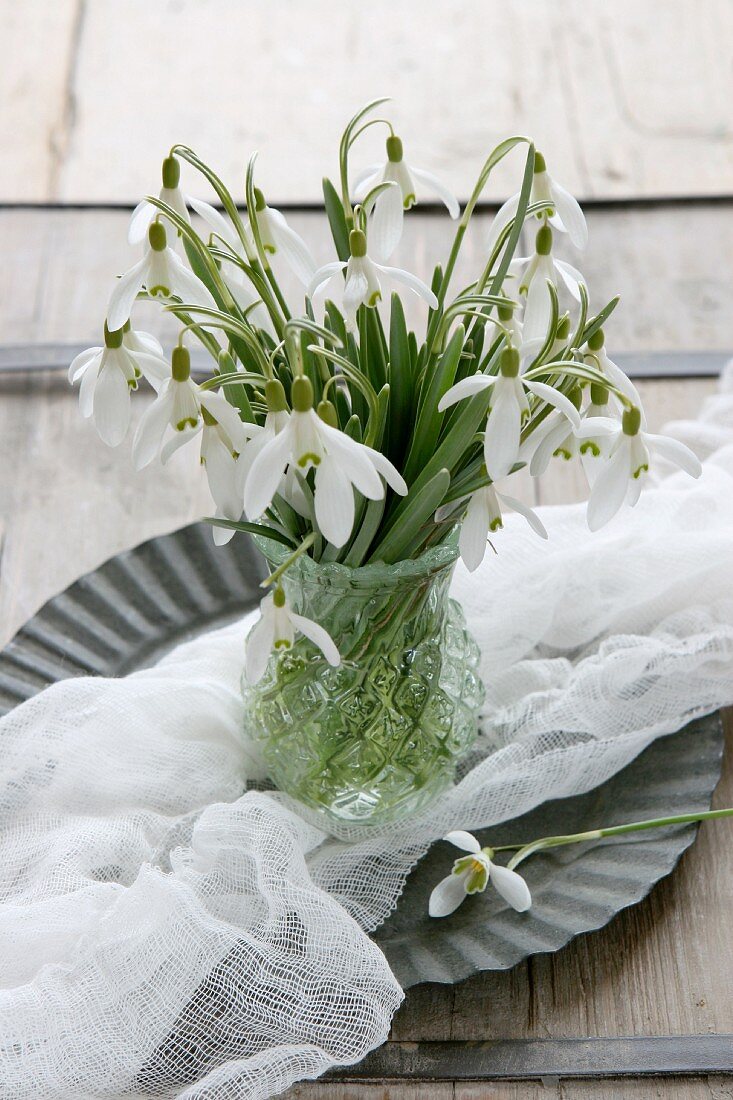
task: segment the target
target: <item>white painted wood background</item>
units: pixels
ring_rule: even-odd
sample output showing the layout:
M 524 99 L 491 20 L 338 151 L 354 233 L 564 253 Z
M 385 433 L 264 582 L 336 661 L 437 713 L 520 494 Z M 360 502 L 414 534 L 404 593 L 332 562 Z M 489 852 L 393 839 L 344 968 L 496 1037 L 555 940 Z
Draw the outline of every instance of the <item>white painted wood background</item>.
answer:
M 730 61 L 733 36 L 733 6 L 729 0 L 375 0 L 268 0 L 0 0 L 0 150 L 0 201 L 133 201 L 150 187 L 166 149 L 176 140 L 190 143 L 236 187 L 251 150 L 260 149 L 262 182 L 273 201 L 318 201 L 322 175 L 334 172 L 337 139 L 350 112 L 377 95 L 394 96 L 394 115 L 415 163 L 438 171 L 463 197 L 468 193 L 483 157 L 496 142 L 514 131 L 533 135 L 560 179 L 584 198 L 731 193 L 733 189 L 733 72 Z M 493 194 L 508 193 L 508 174 L 501 172 Z M 380 145 L 364 141 L 364 157 Z

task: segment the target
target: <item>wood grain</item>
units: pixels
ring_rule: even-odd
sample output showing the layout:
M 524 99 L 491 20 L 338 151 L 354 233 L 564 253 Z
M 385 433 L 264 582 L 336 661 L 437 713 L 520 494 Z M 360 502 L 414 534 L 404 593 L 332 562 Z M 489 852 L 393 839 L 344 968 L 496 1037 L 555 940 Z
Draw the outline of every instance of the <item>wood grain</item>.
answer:
M 586 197 L 731 193 L 733 186 L 732 84 L 729 55 L 733 16 L 726 0 L 636 3 L 632 0 L 509 0 L 497 5 L 458 0 L 448 8 L 438 0 L 374 0 L 368 5 L 286 1 L 265 5 L 249 0 L 93 0 L 36 0 L 27 4 L 0 0 L 0 40 L 4 45 L 0 89 L 4 108 L 1 200 L 137 201 L 156 180 L 160 162 L 173 141 L 191 143 L 226 176 L 240 182 L 250 152 L 260 149 L 263 186 L 275 201 L 318 201 L 322 174 L 333 172 L 339 134 L 351 112 L 376 95 L 392 95 L 392 112 L 413 162 L 437 172 L 462 196 L 469 194 L 480 165 L 494 144 L 513 132 L 534 135 L 564 185 Z M 355 161 L 366 165 L 383 153 L 382 132 L 366 137 Z M 510 194 L 512 175 L 500 168 L 494 195 Z

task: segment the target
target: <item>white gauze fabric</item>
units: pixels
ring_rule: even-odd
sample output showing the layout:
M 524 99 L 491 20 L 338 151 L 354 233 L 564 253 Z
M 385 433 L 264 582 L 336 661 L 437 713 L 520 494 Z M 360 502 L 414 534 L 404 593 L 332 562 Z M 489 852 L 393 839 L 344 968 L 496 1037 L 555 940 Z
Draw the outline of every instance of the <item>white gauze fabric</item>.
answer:
M 239 682 L 247 620 L 180 647 L 155 667 L 120 680 L 78 679 L 54 685 L 7 716 L 1 726 L 0 911 L 0 1093 L 11 1100 L 55 1098 L 177 1097 L 216 1100 L 269 1097 L 336 1064 L 353 1063 L 385 1038 L 402 993 L 381 952 L 367 935 L 393 909 L 409 869 L 434 841 L 451 828 L 478 829 L 517 816 L 546 800 L 587 791 L 628 763 L 653 739 L 733 700 L 733 372 L 695 420 L 672 427 L 706 461 L 700 481 L 671 475 L 598 535 L 587 532 L 584 505 L 541 509 L 551 540 L 542 543 L 517 517 L 497 538 L 498 549 L 473 576 L 458 566 L 454 588 L 480 645 L 487 692 L 480 743 L 458 784 L 419 817 L 384 830 L 345 827 L 326 835 L 324 822 L 284 795 L 244 790 L 263 770 L 242 723 Z

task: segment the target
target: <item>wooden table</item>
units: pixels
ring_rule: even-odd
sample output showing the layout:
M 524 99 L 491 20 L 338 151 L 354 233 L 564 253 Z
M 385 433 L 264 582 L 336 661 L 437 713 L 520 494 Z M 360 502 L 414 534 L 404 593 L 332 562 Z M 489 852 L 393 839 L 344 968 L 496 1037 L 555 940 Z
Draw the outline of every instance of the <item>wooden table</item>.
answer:
M 354 1083 L 334 1081 L 297 1085 L 288 1096 L 327 1100 L 554 1098 L 728 1100 L 733 1094 L 733 1076 L 704 1073 L 716 1036 L 733 1034 L 733 952 L 730 916 L 733 909 L 730 826 L 722 822 L 703 825 L 698 840 L 672 876 L 656 887 L 644 903 L 622 914 L 602 931 L 580 938 L 555 956 L 533 958 L 507 973 L 484 973 L 453 987 L 426 985 L 411 989 L 393 1024 L 391 1043 L 441 1042 L 442 1068 L 464 1065 L 469 1052 L 461 1043 L 493 1040 L 532 1041 L 525 1049 L 539 1081 Z M 181 451 L 165 470 L 131 471 L 128 442 L 114 452 L 106 449 L 78 414 L 76 399 L 59 372 L 31 371 L 11 376 L 0 369 L 0 514 L 5 528 L 0 580 L 0 639 L 4 643 L 40 604 L 83 572 L 127 546 L 203 515 L 207 500 L 191 454 Z M 730 204 L 642 204 L 595 208 L 590 214 L 591 244 L 585 265 L 597 306 L 619 288 L 627 298 L 609 332 L 610 347 L 637 353 L 670 348 L 689 355 L 683 368 L 694 369 L 698 349 L 720 353 L 733 342 L 730 323 L 733 294 L 733 222 Z M 112 275 L 130 263 L 125 241 L 126 210 L 0 209 L 0 342 L 22 344 L 97 341 Z M 711 377 L 680 377 L 640 382 L 653 431 L 667 420 L 692 415 L 716 384 Z M 425 276 L 429 256 L 445 249 L 446 222 L 419 215 L 411 219 L 402 257 Z M 555 464 L 533 491 L 541 503 L 578 498 L 582 490 L 577 469 Z M 559 1080 L 554 1075 L 569 1049 L 553 1041 L 593 1038 L 586 1050 L 591 1080 Z M 323 224 L 311 213 L 292 218 L 325 258 Z M 730 748 L 715 805 L 733 805 L 733 771 Z M 627 1079 L 592 1079 L 612 1057 L 632 1075 Z M 686 1065 L 687 1075 L 661 1078 L 645 1071 Z M 482 244 L 479 231 L 466 243 L 466 267 Z M 612 1042 L 622 1037 L 657 1038 L 657 1044 Z M 143 395 L 134 405 L 138 417 L 147 400 Z

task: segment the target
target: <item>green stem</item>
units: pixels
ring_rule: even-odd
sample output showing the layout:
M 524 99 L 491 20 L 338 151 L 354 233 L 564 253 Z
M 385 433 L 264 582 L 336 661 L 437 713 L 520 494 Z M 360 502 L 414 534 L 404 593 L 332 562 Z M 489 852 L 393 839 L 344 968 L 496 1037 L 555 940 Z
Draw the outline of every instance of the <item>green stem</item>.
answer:
M 513 869 L 535 852 L 556 847 L 644 830 L 679 824 L 690 823 L 719 819 L 733 816 L 733 807 L 721 809 L 681 814 L 629 823 L 622 825 L 596 829 L 581 833 L 541 838 L 525 845 L 507 845 L 493 848 L 493 852 L 519 849 L 507 865 L 509 869 Z
M 261 587 L 265 588 L 277 582 L 292 564 L 313 545 L 318 534 L 312 530 L 303 540 L 296 550 L 283 562 L 279 565 L 277 569 L 261 582 Z

